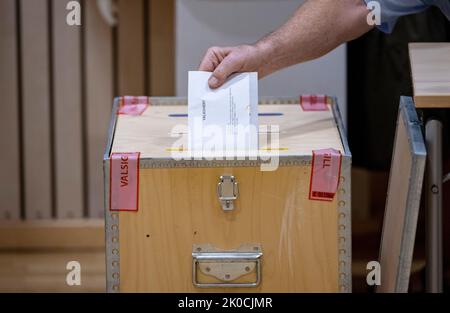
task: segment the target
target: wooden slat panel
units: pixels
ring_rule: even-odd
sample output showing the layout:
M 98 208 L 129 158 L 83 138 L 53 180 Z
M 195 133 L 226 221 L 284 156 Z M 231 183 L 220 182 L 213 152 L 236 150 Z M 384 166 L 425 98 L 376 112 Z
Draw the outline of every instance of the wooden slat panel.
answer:
M 18 123 L 19 119 L 18 84 L 17 53 L 16 4 L 16 0 L 1 0 L 0 5 L 0 92 L 2 98 L 2 103 L 0 106 L 0 115 L 1 119 L 0 123 L 1 163 L 8 166 L 3 166 L 2 174 L 7 180 L 0 189 L 0 219 L 18 219 L 20 216 L 20 187 L 19 128 Z
M 102 158 L 103 152 L 105 145 L 108 125 L 113 97 L 113 88 L 112 33 L 111 27 L 104 21 L 100 15 L 96 6 L 96 1 L 84 1 L 85 13 L 85 64 L 86 104 L 87 149 L 88 201 L 88 206 L 89 216 L 94 217 L 103 217 L 103 191 Z
M 48 6 L 47 0 L 36 0 L 30 1 L 20 0 L 21 14 L 21 37 L 23 116 L 23 130 L 25 193 L 25 214 L 27 219 L 51 217 L 52 204 L 51 189 L 51 138 L 49 56 Z
M 55 150 L 56 190 L 56 214 L 58 218 L 77 217 L 82 217 L 83 213 L 82 160 L 81 99 L 81 63 L 80 26 L 67 26 L 66 19 L 67 12 L 66 7 L 67 1 L 61 0 L 52 0 L 53 36 L 54 104 Z
M 150 86 L 149 88 L 151 96 L 170 96 L 174 95 L 175 59 L 175 45 L 174 17 L 175 15 L 174 0 L 149 0 L 149 26 L 150 30 L 149 34 L 150 38 L 149 43 L 150 61 L 148 70 L 150 74 L 149 82 Z
M 118 27 L 118 73 L 119 95 L 144 95 L 144 74 L 145 70 L 144 61 L 144 37 L 143 4 L 143 0 L 118 0 L 118 18 L 119 22 Z

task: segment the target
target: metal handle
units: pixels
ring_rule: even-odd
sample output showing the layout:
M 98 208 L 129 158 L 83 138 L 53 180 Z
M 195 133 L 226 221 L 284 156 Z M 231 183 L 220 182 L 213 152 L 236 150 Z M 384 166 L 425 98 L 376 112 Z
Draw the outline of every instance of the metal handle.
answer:
M 194 286 L 202 288 L 208 288 L 251 287 L 255 287 L 259 285 L 261 281 L 261 264 L 262 250 L 260 244 L 249 244 L 241 245 L 238 249 L 229 251 L 220 251 L 211 245 L 207 244 L 203 245 L 194 245 L 192 255 L 193 260 L 192 267 L 193 282 Z M 208 276 L 216 278 L 219 282 L 212 283 L 210 282 L 200 282 L 198 279 L 198 273 L 199 271 Z M 255 273 L 255 281 L 238 283 L 234 281 L 239 278 L 250 273 Z

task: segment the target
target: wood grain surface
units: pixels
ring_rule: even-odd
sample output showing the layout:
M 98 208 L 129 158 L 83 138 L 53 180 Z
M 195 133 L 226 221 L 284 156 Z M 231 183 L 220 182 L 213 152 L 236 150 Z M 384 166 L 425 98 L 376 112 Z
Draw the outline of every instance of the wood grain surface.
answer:
M 419 108 L 446 108 L 450 107 L 450 43 L 410 43 L 409 48 L 414 95 L 415 105 Z

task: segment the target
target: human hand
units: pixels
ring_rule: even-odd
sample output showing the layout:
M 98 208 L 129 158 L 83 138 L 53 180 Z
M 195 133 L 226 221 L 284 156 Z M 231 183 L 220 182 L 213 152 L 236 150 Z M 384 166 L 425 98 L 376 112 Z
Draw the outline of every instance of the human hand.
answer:
M 262 48 L 255 45 L 239 45 L 241 46 L 229 47 L 212 47 L 208 49 L 199 67 L 199 71 L 204 71 L 213 72 L 208 82 L 210 88 L 218 88 L 226 81 L 228 77 L 234 73 L 243 72 L 258 72 L 259 79 L 265 75 L 264 67 L 266 56 L 265 56 Z

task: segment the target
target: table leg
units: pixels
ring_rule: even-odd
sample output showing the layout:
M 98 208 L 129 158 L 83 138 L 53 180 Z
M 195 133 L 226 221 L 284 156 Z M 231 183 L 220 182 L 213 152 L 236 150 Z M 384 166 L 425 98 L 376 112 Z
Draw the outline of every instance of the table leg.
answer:
M 442 166 L 442 123 L 438 120 L 432 119 L 426 122 L 425 132 L 425 136 L 427 151 L 426 187 L 425 191 L 426 199 L 426 292 L 439 293 L 443 291 L 443 276 L 442 231 L 442 179 L 443 175 Z

